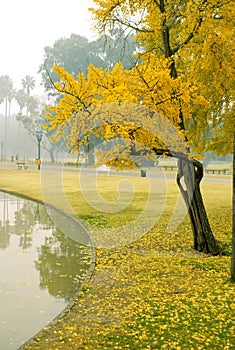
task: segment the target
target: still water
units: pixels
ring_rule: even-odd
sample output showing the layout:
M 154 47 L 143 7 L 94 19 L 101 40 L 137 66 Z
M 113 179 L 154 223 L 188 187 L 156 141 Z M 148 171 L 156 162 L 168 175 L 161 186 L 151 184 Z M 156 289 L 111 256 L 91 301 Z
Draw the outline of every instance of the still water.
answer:
M 61 312 L 76 294 L 82 282 L 89 273 L 92 259 L 92 251 L 90 247 L 77 242 L 73 240 L 59 230 L 52 222 L 44 206 L 38 203 L 0 192 L 0 350 L 7 350 L 16 349 L 41 329 Z M 66 227 L 66 215 L 62 219 Z

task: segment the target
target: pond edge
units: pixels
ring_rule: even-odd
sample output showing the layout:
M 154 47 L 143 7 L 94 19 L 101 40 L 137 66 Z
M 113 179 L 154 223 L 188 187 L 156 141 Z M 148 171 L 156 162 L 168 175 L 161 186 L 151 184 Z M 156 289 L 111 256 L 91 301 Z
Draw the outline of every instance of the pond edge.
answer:
M 82 289 L 91 279 L 93 275 L 96 265 L 96 252 L 91 239 L 91 250 L 92 254 L 91 259 L 91 264 L 87 275 L 83 282 L 82 284 L 81 282 L 80 288 L 77 290 L 76 295 L 65 307 L 59 314 L 50 321 L 40 330 L 27 340 L 21 346 L 16 349 L 19 350 L 23 350 L 25 346 L 26 346 L 30 345 L 33 341 L 45 331 L 45 328 L 49 329 L 56 325 L 59 322 L 66 316 L 75 305 L 75 304 L 79 298 L 79 295 Z M 13 195 L 20 198 L 30 200 L 36 203 L 38 203 L 42 205 L 50 207 L 65 216 L 69 216 L 72 220 L 76 221 L 74 217 L 66 213 L 52 205 L 24 194 L 19 193 L 14 191 L 10 191 L 2 189 L 0 189 L 0 192 L 8 194 Z

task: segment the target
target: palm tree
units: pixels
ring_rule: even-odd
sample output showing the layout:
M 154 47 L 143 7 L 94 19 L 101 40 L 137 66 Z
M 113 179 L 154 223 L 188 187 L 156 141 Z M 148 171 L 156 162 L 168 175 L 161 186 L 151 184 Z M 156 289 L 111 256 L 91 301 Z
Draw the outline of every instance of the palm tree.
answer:
M 28 75 L 27 74 L 23 80 L 22 78 L 22 84 L 23 88 L 25 91 L 28 97 L 30 96 L 30 91 L 34 89 L 35 87 L 35 81 L 33 77 Z
M 31 98 L 30 94 L 31 90 L 33 90 L 35 86 L 35 81 L 33 77 L 28 75 L 26 75 L 24 79 L 21 80 L 24 91 L 26 95 L 26 117 L 28 120 L 29 116 L 29 111 Z M 27 144 L 26 135 L 26 127 L 25 129 L 24 146 L 24 159 L 26 155 Z
M 17 91 L 16 94 L 15 98 L 19 106 L 19 111 L 16 117 L 17 122 L 17 147 L 19 153 L 20 147 L 20 142 L 22 130 L 23 122 L 23 111 L 27 104 L 27 98 L 28 100 L 26 93 L 23 88 Z
M 22 89 L 21 89 L 17 91 L 16 94 L 15 98 L 20 108 L 19 113 L 17 114 L 21 115 L 23 113 L 23 109 L 26 105 L 27 101 L 27 96 L 24 90 Z
M 5 75 L 0 77 L 0 103 L 1 103 L 5 102 L 5 122 L 4 141 L 4 157 L 3 155 L 4 160 L 6 160 L 7 154 L 7 137 L 8 121 L 10 114 L 11 102 L 15 95 L 15 93 L 13 87 L 13 83 L 9 76 Z

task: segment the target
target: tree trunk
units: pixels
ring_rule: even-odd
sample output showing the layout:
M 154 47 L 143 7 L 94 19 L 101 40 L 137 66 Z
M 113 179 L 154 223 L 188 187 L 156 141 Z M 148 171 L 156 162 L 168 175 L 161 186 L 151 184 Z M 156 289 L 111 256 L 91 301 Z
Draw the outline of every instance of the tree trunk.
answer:
M 52 164 L 55 164 L 54 149 L 53 145 L 49 150 L 50 159 Z
M 194 248 L 201 252 L 210 253 L 214 255 L 217 255 L 221 253 L 219 246 L 213 235 L 207 216 L 200 189 L 200 183 L 203 177 L 203 168 L 200 162 L 195 160 L 191 161 L 187 159 L 179 158 L 178 169 L 177 182 L 187 207 L 192 227 L 194 238 Z M 165 58 L 171 58 L 170 73 L 171 78 L 176 79 L 178 75 L 174 59 L 174 55 L 177 51 L 171 50 L 170 27 L 167 23 L 167 15 L 165 5 L 167 2 L 164 0 L 159 0 L 157 6 L 159 6 L 162 16 L 162 39 L 164 46 Z M 178 125 L 180 130 L 185 130 L 184 119 L 181 107 L 179 113 L 179 121 Z M 197 25 L 187 40 L 190 41 L 202 23 L 201 17 L 199 17 Z M 181 104 L 180 99 L 179 102 Z
M 209 253 L 214 255 L 218 255 L 222 253 L 222 252 L 212 232 L 203 202 L 203 200 L 200 189 L 200 183 L 203 177 L 203 167 L 201 163 L 195 160 L 179 159 L 178 166 L 177 183 L 179 187 L 187 207 L 190 220 L 192 228 L 194 240 L 194 249 L 200 252 Z
M 235 281 L 235 131 L 234 134 L 234 138 L 233 161 L 233 205 L 232 226 L 232 250 L 231 267 L 231 279 L 234 283 Z

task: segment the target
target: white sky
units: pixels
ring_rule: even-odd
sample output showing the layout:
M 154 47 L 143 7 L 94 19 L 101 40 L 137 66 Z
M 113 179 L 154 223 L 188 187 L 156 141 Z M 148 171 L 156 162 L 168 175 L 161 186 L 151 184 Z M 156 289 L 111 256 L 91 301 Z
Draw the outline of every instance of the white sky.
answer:
M 95 33 L 91 31 L 92 24 L 91 15 L 87 9 L 92 6 L 92 0 L 68 0 L 64 1 L 60 0 L 1 0 L 0 29 L 0 75 L 8 75 L 13 81 L 16 88 L 20 87 L 21 80 L 27 75 L 33 76 L 36 80 L 40 80 L 40 75 L 36 75 L 40 65 L 43 61 L 44 46 L 53 46 L 54 42 L 61 38 L 68 38 L 73 33 L 86 37 L 89 39 L 95 39 Z

